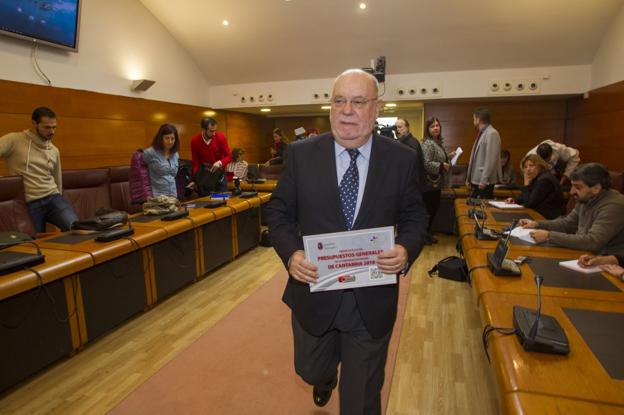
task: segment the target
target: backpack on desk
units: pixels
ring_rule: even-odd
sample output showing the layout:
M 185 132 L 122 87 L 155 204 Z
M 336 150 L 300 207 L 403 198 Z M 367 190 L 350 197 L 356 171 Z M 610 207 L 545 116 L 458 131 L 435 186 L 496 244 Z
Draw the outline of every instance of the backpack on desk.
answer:
M 142 149 L 138 149 L 133 154 L 131 158 L 130 168 L 128 176 L 129 182 L 129 190 L 131 203 L 136 204 L 141 204 L 151 197 L 152 197 L 152 193 L 148 167 L 143 161 L 142 157 L 143 151 Z
M 211 165 L 206 163 L 202 163 L 199 168 L 195 176 L 196 192 L 201 196 L 209 196 L 213 192 L 217 190 L 218 186 L 225 178 L 224 174 L 222 169 L 218 169 L 213 172 L 210 171 Z

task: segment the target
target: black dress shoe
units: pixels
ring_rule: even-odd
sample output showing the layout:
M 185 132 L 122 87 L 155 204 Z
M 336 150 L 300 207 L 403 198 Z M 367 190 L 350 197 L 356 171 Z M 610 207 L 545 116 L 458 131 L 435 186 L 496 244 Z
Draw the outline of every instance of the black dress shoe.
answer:
M 327 390 L 323 390 L 318 388 L 315 386 L 313 388 L 313 400 L 315 405 L 319 407 L 322 407 L 326 405 L 330 399 L 330 398 L 332 394 L 332 389 Z

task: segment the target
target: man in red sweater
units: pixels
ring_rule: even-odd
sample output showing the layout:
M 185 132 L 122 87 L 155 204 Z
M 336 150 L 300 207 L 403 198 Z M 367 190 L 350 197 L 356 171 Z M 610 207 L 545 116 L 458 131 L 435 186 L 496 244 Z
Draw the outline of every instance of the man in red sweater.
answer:
M 225 134 L 221 132 L 216 131 L 217 121 L 209 117 L 201 119 L 201 132 L 192 137 L 191 141 L 191 145 L 193 168 L 193 175 L 197 174 L 201 164 L 207 164 L 211 165 L 210 170 L 214 172 L 219 169 L 224 172 L 226 167 L 231 160 L 231 152 Z M 227 191 L 227 182 L 224 178 L 218 185 L 216 191 Z M 227 178 L 232 181 L 232 176 Z M 228 173 L 229 177 L 233 173 Z

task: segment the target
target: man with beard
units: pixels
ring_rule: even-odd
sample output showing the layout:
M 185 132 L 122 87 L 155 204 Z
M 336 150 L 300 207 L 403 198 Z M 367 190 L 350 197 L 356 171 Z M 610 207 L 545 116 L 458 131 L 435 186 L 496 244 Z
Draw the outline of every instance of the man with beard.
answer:
M 331 132 L 291 144 L 285 168 L 265 210 L 272 244 L 290 274 L 282 300 L 292 309 L 292 326 L 294 342 L 295 370 L 313 389 L 313 403 L 320 407 L 326 405 L 338 383 L 338 367 L 340 363 L 340 414 L 381 415 L 381 391 L 389 342 L 397 312 L 398 284 L 393 284 L 311 293 L 309 284 L 318 280 L 317 267 L 305 259 L 302 236 L 390 226 L 396 226 L 397 234 L 394 247 L 378 255 L 377 266 L 385 274 L 404 274 L 421 250 L 428 220 L 418 187 L 418 168 L 414 153 L 392 139 L 371 133 L 379 110 L 378 83 L 373 76 L 359 69 L 345 71 L 336 79 L 332 90 L 330 117 Z
M 588 163 L 577 167 L 570 176 L 572 186 L 569 194 L 577 201 L 573 211 L 566 216 L 552 220 L 535 221 L 526 219 L 520 220 L 519 224 L 525 228 L 537 229 L 530 234 L 537 243 L 549 242 L 561 247 L 591 251 L 595 253 L 608 254 L 624 252 L 624 195 L 610 188 L 611 180 L 608 170 L 604 165 L 597 163 Z
M 24 184 L 26 202 L 37 232 L 44 232 L 46 221 L 55 225 L 63 231 L 69 230 L 72 223 L 78 219 L 73 209 L 62 196 L 62 173 L 59 149 L 51 143 L 55 134 L 57 125 L 55 113 L 51 109 L 44 107 L 39 107 L 32 112 L 32 128 L 21 132 L 10 133 L 0 138 L 0 159 L 5 159 L 10 175 L 22 175 Z

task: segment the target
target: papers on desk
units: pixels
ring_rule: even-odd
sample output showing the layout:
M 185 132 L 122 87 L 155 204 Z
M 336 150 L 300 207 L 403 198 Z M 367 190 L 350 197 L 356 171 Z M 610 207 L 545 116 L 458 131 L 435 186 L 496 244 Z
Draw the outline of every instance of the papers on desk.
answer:
M 499 209 L 519 209 L 524 208 L 524 206 L 514 203 L 507 203 L 503 201 L 488 201 L 488 204 Z
M 463 152 L 462 148 L 460 147 L 458 147 L 455 152 L 455 154 L 451 161 L 451 165 L 455 165 L 458 159 L 461 155 Z
M 588 268 L 582 267 L 578 264 L 578 260 L 571 260 L 567 261 L 562 261 L 558 264 L 566 268 L 583 273 L 589 274 L 592 273 L 598 273 L 602 272 L 601 268 L 597 266 L 595 267 L 590 267 Z
M 515 237 L 526 242 L 528 242 L 532 244 L 536 244 L 535 240 L 530 236 L 530 233 L 534 230 L 520 227 L 515 227 L 511 232 L 511 236 Z

